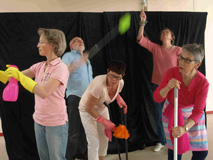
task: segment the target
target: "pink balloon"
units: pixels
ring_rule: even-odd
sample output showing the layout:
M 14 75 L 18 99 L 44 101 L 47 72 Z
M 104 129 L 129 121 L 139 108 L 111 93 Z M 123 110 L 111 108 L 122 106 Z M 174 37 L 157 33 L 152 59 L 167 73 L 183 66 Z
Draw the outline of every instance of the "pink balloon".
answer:
M 19 90 L 18 81 L 12 77 L 11 77 L 8 84 L 3 91 L 3 95 L 2 96 L 4 101 L 8 101 L 13 102 L 17 101 Z M 9 67 L 14 67 L 18 68 L 17 66 L 13 65 L 9 65 Z

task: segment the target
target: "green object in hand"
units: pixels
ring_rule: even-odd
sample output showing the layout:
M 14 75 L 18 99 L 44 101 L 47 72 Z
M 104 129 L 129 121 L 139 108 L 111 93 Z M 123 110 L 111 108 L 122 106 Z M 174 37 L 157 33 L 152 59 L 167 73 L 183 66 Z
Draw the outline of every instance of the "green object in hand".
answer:
M 131 14 L 130 13 L 126 13 L 120 18 L 119 22 L 118 31 L 121 35 L 127 32 L 130 27 L 131 18 Z

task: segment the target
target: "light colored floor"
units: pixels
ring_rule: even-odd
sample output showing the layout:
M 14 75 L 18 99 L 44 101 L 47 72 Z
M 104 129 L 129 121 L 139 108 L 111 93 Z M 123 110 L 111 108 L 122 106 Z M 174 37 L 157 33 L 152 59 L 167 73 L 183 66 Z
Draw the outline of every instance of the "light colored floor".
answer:
M 129 152 L 128 155 L 128 160 L 139 160 L 143 159 L 150 160 L 166 160 L 167 158 L 167 147 L 164 147 L 161 151 L 157 152 L 153 152 L 154 145 L 150 147 L 147 147 L 143 150 L 138 150 L 133 152 Z M 213 160 L 213 121 L 213 114 L 208 114 L 207 117 L 207 128 L 209 147 L 209 153 L 206 159 L 207 160 Z M 4 138 L 2 137 L 0 137 L 0 160 L 8 160 L 8 157 L 6 151 Z M 117 153 L 112 155 L 107 155 L 105 159 L 106 160 L 119 160 Z M 188 152 L 184 154 L 182 160 L 190 160 L 191 158 L 191 152 Z M 121 158 L 122 160 L 126 160 L 126 156 L 125 154 L 121 154 Z

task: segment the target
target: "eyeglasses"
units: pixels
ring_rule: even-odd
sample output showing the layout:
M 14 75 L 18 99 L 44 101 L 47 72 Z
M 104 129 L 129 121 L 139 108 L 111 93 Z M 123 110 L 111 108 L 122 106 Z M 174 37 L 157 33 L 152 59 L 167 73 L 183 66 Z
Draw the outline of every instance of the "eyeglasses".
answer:
M 50 43 L 48 42 L 38 42 L 38 46 L 40 44 L 41 45 L 46 43 Z
M 76 39 L 70 44 L 74 44 L 76 42 L 82 42 L 84 41 L 80 39 Z
M 183 60 L 185 62 L 183 63 L 189 64 L 193 61 L 199 61 L 197 60 L 193 60 L 186 58 L 185 58 L 180 55 L 178 55 L 178 60 Z
M 116 76 L 112 74 L 109 73 L 107 74 L 112 80 L 113 78 L 117 80 L 121 80 L 122 78 L 123 77 Z

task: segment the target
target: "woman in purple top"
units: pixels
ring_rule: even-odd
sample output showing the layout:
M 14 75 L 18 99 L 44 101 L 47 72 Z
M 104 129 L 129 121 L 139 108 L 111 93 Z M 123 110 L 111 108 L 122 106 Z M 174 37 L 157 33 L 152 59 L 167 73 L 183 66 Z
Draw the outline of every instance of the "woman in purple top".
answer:
M 142 10 L 140 14 L 140 19 L 141 17 L 139 32 L 138 30 L 137 42 L 143 47 L 153 54 L 153 71 L 152 75 L 153 91 L 157 88 L 167 70 L 172 67 L 177 66 L 177 57 L 182 51 L 181 47 L 175 46 L 174 45 L 175 36 L 173 32 L 170 29 L 166 28 L 161 31 L 160 38 L 162 45 L 157 44 L 152 42 L 146 37 L 143 36 L 144 30 L 144 28 L 147 22 L 146 19 L 147 18 L 145 12 Z M 163 130 L 162 121 L 162 114 L 163 102 L 161 103 L 155 103 L 156 117 L 155 115 L 157 122 L 157 126 L 158 142 L 155 147 L 153 151 L 160 151 L 164 146 L 166 142 L 165 135 Z
M 169 69 L 166 73 L 158 88 L 154 91 L 154 100 L 159 103 L 166 99 L 164 106 L 164 110 L 162 119 L 167 141 L 167 145 L 169 149 L 168 154 L 168 159 L 173 160 L 173 139 L 178 137 L 178 160 L 181 160 L 181 155 L 191 149 L 193 155 L 191 160 L 205 160 L 208 153 L 208 145 L 206 129 L 205 124 L 205 115 L 204 110 L 206 102 L 207 95 L 209 87 L 209 83 L 203 74 L 198 71 L 197 69 L 201 64 L 204 57 L 204 51 L 203 47 L 197 44 L 187 44 L 182 47 L 183 51 L 178 58 L 179 62 L 179 66 Z M 173 127 L 174 121 L 174 92 L 173 88 L 179 88 L 178 99 L 178 127 Z

